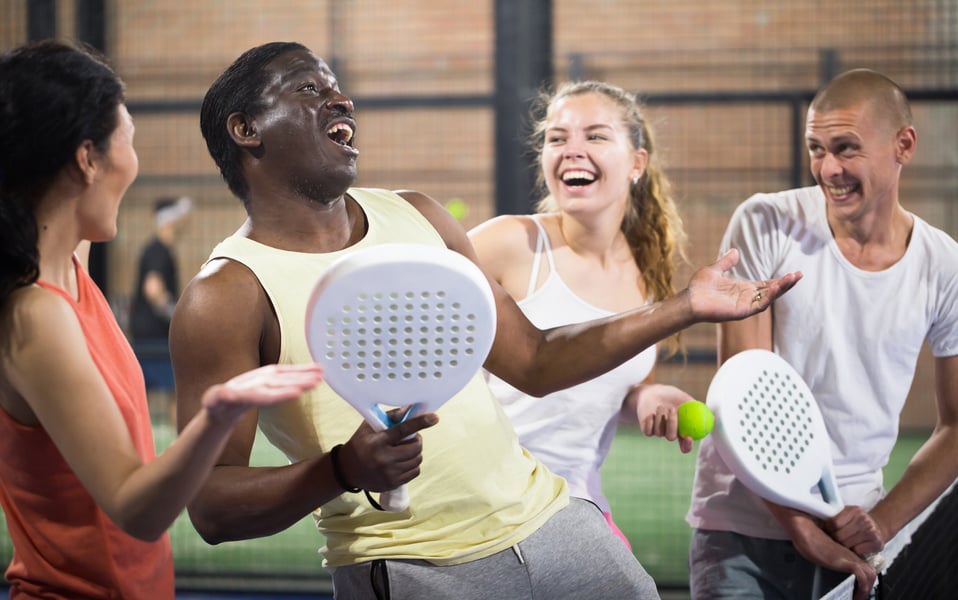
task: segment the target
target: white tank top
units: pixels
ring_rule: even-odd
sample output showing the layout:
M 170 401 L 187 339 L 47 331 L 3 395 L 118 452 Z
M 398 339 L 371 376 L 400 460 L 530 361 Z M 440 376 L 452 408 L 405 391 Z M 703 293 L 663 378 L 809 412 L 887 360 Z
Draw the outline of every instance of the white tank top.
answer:
M 584 383 L 538 398 L 527 395 L 490 373 L 486 373 L 489 385 L 513 423 L 522 445 L 554 472 L 567 479 L 571 495 L 593 501 L 604 511 L 609 512 L 609 504 L 601 489 L 600 469 L 607 455 L 616 430 L 622 403 L 630 387 L 644 380 L 655 366 L 656 348 L 650 347 L 615 369 Z M 538 219 L 533 216 L 539 232 L 527 296 L 517 303 L 528 319 L 540 329 L 545 329 L 610 316 L 613 312 L 593 306 L 575 294 L 565 283 L 556 270 L 548 236 Z M 548 261 L 549 275 L 541 287 L 535 290 L 543 254 Z

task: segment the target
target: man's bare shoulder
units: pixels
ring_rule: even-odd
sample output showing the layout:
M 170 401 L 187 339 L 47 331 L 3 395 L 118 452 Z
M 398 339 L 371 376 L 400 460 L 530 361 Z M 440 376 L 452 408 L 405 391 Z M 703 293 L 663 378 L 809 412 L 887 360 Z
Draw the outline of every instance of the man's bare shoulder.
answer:
M 392 191 L 393 193 L 399 196 L 415 207 L 421 210 L 425 207 L 430 207 L 434 206 L 441 207 L 438 201 L 425 193 L 410 189 L 397 189 Z
M 228 258 L 216 258 L 206 263 L 194 277 L 187 288 L 197 287 L 208 292 L 214 292 L 218 290 L 229 290 L 235 292 L 237 288 L 253 286 L 259 287 L 258 280 L 252 271 L 242 263 Z
M 233 312 L 240 312 L 248 316 L 251 310 L 265 299 L 265 293 L 256 276 L 243 264 L 227 258 L 219 258 L 210 261 L 202 267 L 186 287 L 177 304 L 176 312 L 185 317 L 198 316 L 205 318 L 214 318 L 227 316 Z

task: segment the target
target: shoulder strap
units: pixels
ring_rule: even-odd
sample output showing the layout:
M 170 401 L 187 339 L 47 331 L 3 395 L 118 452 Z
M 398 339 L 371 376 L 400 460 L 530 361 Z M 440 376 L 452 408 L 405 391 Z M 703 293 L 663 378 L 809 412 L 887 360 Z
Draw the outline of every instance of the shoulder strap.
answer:
M 532 219 L 537 228 L 538 232 L 533 264 L 531 271 L 526 297 L 530 296 L 535 291 L 539 273 L 541 256 L 545 251 L 551 274 L 555 272 L 555 267 L 548 236 L 537 215 L 533 215 Z

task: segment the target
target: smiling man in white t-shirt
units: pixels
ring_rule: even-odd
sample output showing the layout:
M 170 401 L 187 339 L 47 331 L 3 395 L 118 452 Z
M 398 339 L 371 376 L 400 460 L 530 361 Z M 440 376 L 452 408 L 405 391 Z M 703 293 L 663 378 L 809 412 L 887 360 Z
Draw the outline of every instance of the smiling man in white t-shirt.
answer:
M 842 74 L 817 93 L 807 114 L 806 141 L 812 174 L 819 186 L 753 196 L 734 212 L 721 246 L 739 248 L 742 261 L 731 271 L 735 276 L 759 279 L 798 269 L 805 274 L 804 284 L 775 302 L 770 310 L 744 320 L 719 325 L 719 361 L 751 347 L 774 350 L 798 370 L 812 389 L 825 417 L 841 494 L 847 509 L 824 524 L 801 512 L 765 503 L 734 478 L 708 438 L 700 446 L 691 506 L 686 519 L 695 530 L 690 550 L 691 588 L 693 598 L 810 598 L 817 565 L 824 567 L 825 591 L 849 573 L 856 575 L 856 597 L 865 597 L 877 574 L 861 557 L 876 552 L 958 477 L 958 249 L 955 240 L 903 208 L 899 200 L 899 172 L 915 153 L 917 137 L 906 95 L 892 80 L 872 71 L 861 69 Z M 881 475 L 897 437 L 900 414 L 910 388 L 919 352 L 926 340 L 935 358 L 938 421 L 934 432 L 909 465 L 900 482 L 886 494 Z

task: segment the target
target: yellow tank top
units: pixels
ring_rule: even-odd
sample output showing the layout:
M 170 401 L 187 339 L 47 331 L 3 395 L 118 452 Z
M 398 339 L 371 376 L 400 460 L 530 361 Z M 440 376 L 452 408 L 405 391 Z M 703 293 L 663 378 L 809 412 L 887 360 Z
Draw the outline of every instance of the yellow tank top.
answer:
M 439 424 L 422 432 L 424 447 L 421 475 L 409 484 L 410 508 L 398 513 L 375 511 L 362 494 L 345 493 L 314 511 L 314 518 L 327 543 L 322 551 L 329 568 L 381 558 L 422 559 L 438 565 L 452 565 L 488 556 L 522 541 L 569 501 L 566 484 L 520 446 L 514 430 L 487 387 L 480 371 L 468 385 L 438 411 Z M 344 250 L 322 254 L 297 253 L 277 249 L 234 235 L 216 246 L 210 258 L 228 258 L 244 264 L 256 275 L 273 305 L 281 331 L 280 364 L 313 362 L 305 338 L 306 305 L 315 282 L 332 262 L 351 252 L 377 244 L 399 242 L 443 246 L 442 238 L 418 210 L 401 197 L 386 190 L 354 188 L 347 193 L 363 208 L 369 228 L 362 241 Z M 325 384 L 296 401 L 260 411 L 260 427 L 270 441 L 294 462 L 328 452 L 336 444 L 347 441 L 362 421 L 357 412 Z

